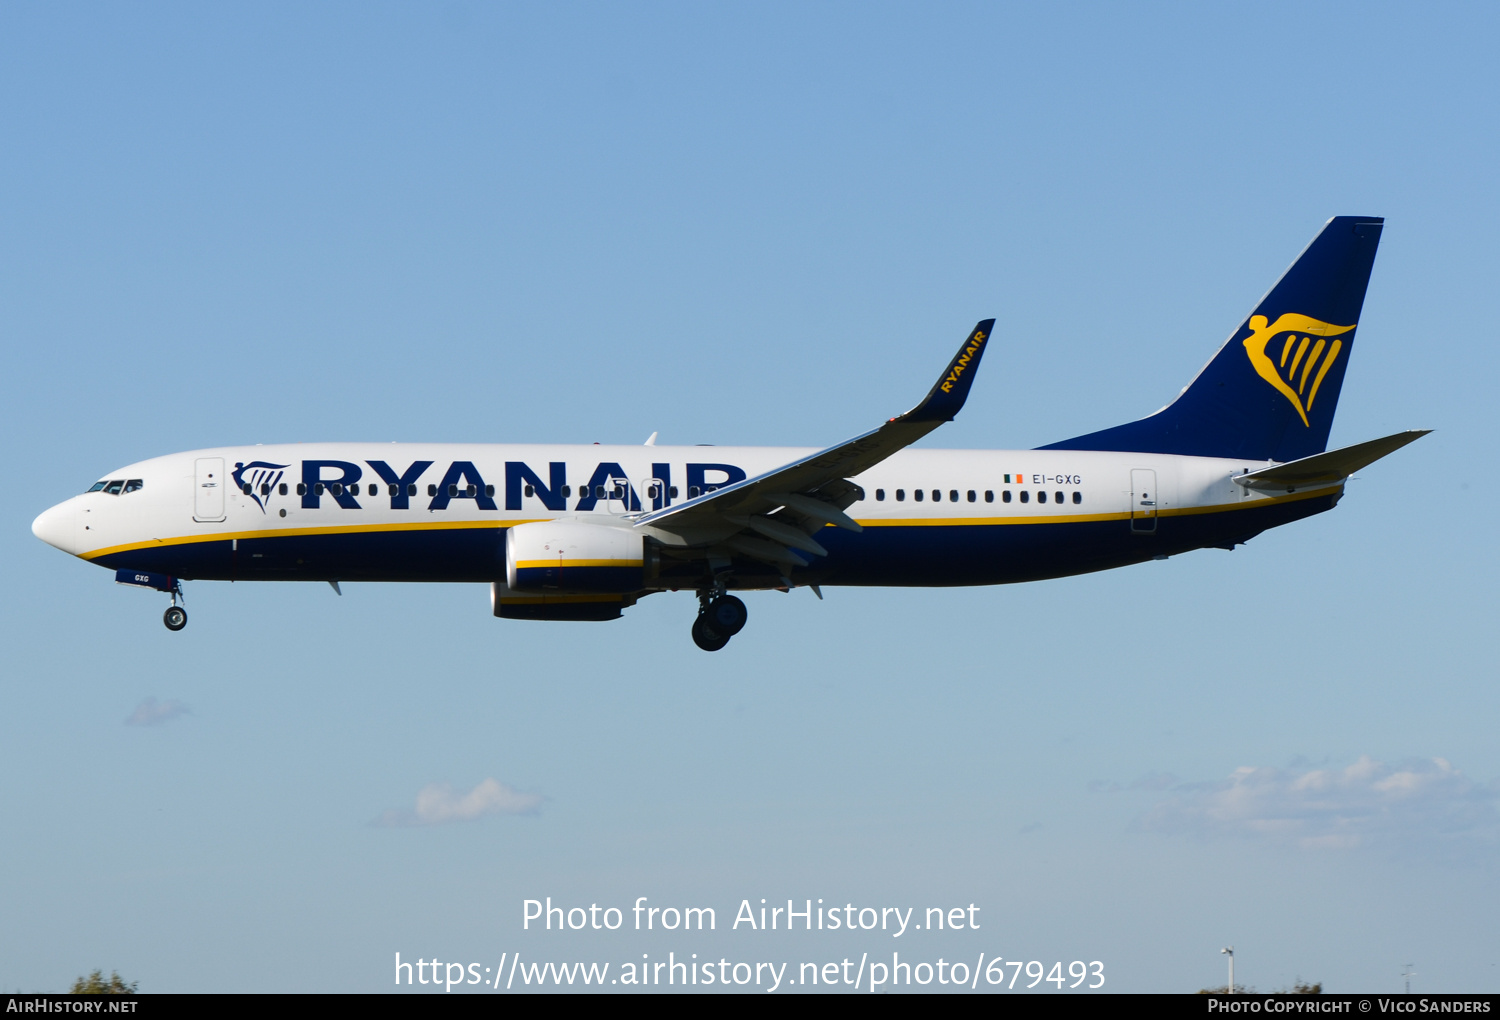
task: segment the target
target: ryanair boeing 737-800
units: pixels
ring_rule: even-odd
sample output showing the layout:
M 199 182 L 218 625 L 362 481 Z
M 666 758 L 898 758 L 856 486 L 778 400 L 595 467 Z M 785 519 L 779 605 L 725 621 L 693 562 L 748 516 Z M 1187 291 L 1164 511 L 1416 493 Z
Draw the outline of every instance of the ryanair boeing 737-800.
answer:
M 872 430 L 824 450 L 721 447 L 392 444 L 307 444 L 204 449 L 147 460 L 119 469 L 35 519 L 33 533 L 61 550 L 115 571 L 116 581 L 171 594 L 164 622 L 173 631 L 185 626 L 181 580 L 397 581 L 488 582 L 495 616 L 533 620 L 609 620 L 653 592 L 688 590 L 699 598 L 691 635 L 704 650 L 719 650 L 744 626 L 748 611 L 734 591 L 833 585 L 936 586 L 1021 582 L 1106 569 L 1208 547 L 1229 549 L 1277 526 L 1334 508 L 1350 474 L 1425 434 L 1415 430 L 1325 453 L 1383 223 L 1380 218 L 1332 218 L 1177 400 L 1146 419 L 1024 451 L 907 449 L 960 412 L 992 335 L 993 319 L 977 324 L 923 401 Z

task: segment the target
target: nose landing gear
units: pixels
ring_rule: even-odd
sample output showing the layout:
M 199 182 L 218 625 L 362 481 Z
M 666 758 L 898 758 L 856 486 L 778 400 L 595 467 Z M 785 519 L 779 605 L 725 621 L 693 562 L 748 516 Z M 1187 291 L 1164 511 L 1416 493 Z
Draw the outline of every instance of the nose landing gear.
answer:
M 730 639 L 744 627 L 748 618 L 748 611 L 744 603 L 738 598 L 720 590 L 716 595 L 710 592 L 700 592 L 700 609 L 691 629 L 693 639 L 699 648 L 706 651 L 716 651 L 722 649 Z
M 184 607 L 178 605 L 179 598 L 184 598 L 181 583 L 174 578 L 170 589 L 171 599 L 171 606 L 164 612 L 163 621 L 168 630 L 175 632 L 182 630 L 187 624 L 187 613 Z

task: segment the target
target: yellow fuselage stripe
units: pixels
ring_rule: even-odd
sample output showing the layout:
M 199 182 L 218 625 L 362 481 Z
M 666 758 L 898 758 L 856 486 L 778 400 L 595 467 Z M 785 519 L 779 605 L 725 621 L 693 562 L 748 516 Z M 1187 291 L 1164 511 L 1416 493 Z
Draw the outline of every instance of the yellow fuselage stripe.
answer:
M 516 561 L 517 569 L 547 569 L 559 567 L 568 568 L 637 568 L 643 566 L 643 561 L 637 560 L 608 560 L 604 559 L 588 560 L 568 560 L 560 558 L 559 559 Z

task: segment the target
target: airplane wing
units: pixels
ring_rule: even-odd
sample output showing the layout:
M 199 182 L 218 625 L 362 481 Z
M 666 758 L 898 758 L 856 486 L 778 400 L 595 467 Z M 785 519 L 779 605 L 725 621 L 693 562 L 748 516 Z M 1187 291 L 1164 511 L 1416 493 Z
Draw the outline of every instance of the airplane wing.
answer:
M 812 535 L 829 523 L 858 532 L 862 528 L 842 511 L 861 495 L 849 478 L 865 471 L 954 418 L 964 404 L 994 324 L 993 318 L 978 323 L 924 400 L 909 411 L 868 432 L 755 477 L 745 479 L 668 508 L 644 514 L 635 520 L 636 527 L 651 527 L 680 535 L 686 545 L 721 544 L 736 552 L 786 569 L 810 563 L 801 553 L 828 554 Z
M 1234 476 L 1232 482 L 1259 491 L 1293 492 L 1297 489 L 1339 482 L 1371 463 L 1428 434 L 1432 430 L 1411 430 L 1337 450 L 1317 454 L 1271 467 Z

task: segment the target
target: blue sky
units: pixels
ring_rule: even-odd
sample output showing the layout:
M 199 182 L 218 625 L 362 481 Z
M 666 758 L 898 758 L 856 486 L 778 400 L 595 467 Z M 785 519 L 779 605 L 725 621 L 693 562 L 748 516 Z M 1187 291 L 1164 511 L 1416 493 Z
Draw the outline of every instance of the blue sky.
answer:
M 742 898 L 981 908 L 981 931 L 928 933 L 914 954 L 1104 961 L 1110 990 L 1189 991 L 1224 980 L 1220 946 L 1237 946 L 1239 979 L 1264 990 L 1317 979 L 1333 990 L 1397 990 L 1407 961 L 1419 990 L 1496 991 L 1500 762 L 1496 733 L 1493 344 L 1497 156 L 1496 11 L 1488 5 L 487 5 L 8 5 L 0 11 L 0 414 L 11 464 L 0 545 L 13 578 L 0 613 L 5 709 L 0 721 L 0 988 L 59 989 L 87 970 L 116 968 L 148 990 L 385 990 L 395 954 L 491 963 L 503 952 L 616 961 L 670 952 L 794 961 L 891 950 L 874 936 L 521 932 L 521 900 L 710 905 L 727 921 Z M 1221 551 L 1029 586 L 960 590 L 843 590 L 755 596 L 748 630 L 714 657 L 690 645 L 691 599 L 657 595 L 605 626 L 497 622 L 480 586 L 191 584 L 189 629 L 166 633 L 158 601 L 34 540 L 30 519 L 116 466 L 162 453 L 231 443 L 323 440 L 642 442 L 820 445 L 841 439 L 913 404 L 974 320 L 996 315 L 995 341 L 963 415 L 925 445 L 1025 448 L 1136 418 L 1168 402 L 1331 214 L 1388 217 L 1332 442 L 1425 426 L 1436 434 L 1361 473 L 1338 510 Z

